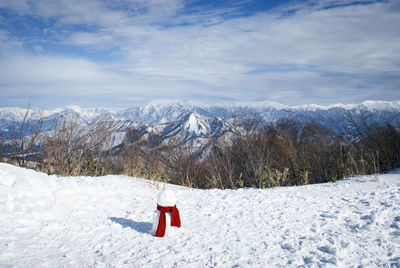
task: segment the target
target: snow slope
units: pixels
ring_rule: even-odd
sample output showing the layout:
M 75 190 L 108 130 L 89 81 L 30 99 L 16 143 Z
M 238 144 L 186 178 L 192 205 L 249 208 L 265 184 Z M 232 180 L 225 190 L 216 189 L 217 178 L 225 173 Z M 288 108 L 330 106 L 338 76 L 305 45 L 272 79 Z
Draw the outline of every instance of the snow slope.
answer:
M 0 267 L 193 267 L 216 266 L 222 267 L 243 266 L 269 267 L 274 266 L 295 267 L 304 265 L 312 267 L 336 265 L 342 267 L 373 266 L 400 267 L 400 171 L 385 175 L 379 175 L 379 182 L 372 176 L 360 177 L 342 180 L 337 183 L 270 189 L 200 190 L 170 185 L 166 186 L 176 192 L 183 228 L 163 238 L 157 238 L 150 235 L 152 217 L 159 191 L 153 182 L 124 176 L 109 176 L 97 178 L 83 177 L 76 178 L 51 176 L 45 174 L 0 163 Z

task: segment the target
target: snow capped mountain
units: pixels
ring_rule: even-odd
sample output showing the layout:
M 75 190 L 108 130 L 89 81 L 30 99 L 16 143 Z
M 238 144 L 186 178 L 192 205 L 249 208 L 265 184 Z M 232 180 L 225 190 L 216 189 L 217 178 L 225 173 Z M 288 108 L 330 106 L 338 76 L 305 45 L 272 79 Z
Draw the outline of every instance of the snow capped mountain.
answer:
M 167 123 L 172 121 L 176 121 L 182 118 L 189 113 L 194 112 L 198 112 L 203 115 L 206 112 L 200 107 L 191 102 L 173 101 L 153 101 L 141 107 L 131 108 L 120 112 L 116 114 L 117 117 L 122 118 L 136 122 L 145 123 Z
M 210 119 L 199 114 L 195 112 L 188 114 L 180 121 L 171 124 L 171 131 L 167 133 L 164 129 L 164 133 L 166 137 L 172 137 L 176 136 L 182 140 L 183 144 L 192 148 L 200 148 L 205 145 L 209 142 L 209 137 L 211 134 L 210 127 L 208 122 Z
M 0 117 L 2 120 L 15 121 L 17 122 L 22 121 L 25 115 L 27 110 L 23 108 L 17 107 L 6 107 L 4 108 L 0 108 Z M 34 119 L 40 118 L 39 117 L 39 110 L 31 110 L 28 115 Z
M 117 118 L 114 116 L 115 112 L 105 108 L 92 108 L 94 109 L 86 108 L 82 108 L 78 106 L 71 105 L 64 108 L 48 111 L 44 111 L 44 118 L 49 117 L 56 118 L 60 116 L 64 118 L 79 117 L 79 119 L 86 123 L 92 123 L 96 121 L 101 119 L 110 120 L 114 120 Z
M 296 106 L 292 107 L 293 109 L 298 110 L 308 111 L 327 110 L 337 108 L 341 108 L 345 110 L 362 109 L 366 109 L 371 111 L 376 110 L 384 110 L 393 109 L 398 110 L 400 106 L 400 101 L 364 101 L 364 102 L 357 104 L 341 104 L 341 103 L 330 105 L 324 106 L 315 104 L 303 105 Z
M 334 111 L 349 111 L 360 110 L 372 112 L 393 111 L 400 112 L 400 101 L 367 101 L 357 104 L 337 104 L 325 106 L 315 104 L 294 106 L 289 106 L 274 102 L 267 101 L 257 102 L 238 102 L 230 104 L 219 104 L 209 105 L 188 101 L 166 100 L 155 100 L 141 107 L 130 108 L 122 111 L 116 111 L 105 108 L 83 108 L 72 105 L 51 110 L 46 110 L 32 109 L 29 114 L 36 120 L 42 111 L 44 118 L 61 117 L 70 117 L 79 115 L 79 119 L 89 122 L 100 119 L 119 120 L 127 120 L 139 123 L 165 123 L 179 120 L 188 114 L 195 112 L 201 115 L 212 117 L 219 117 L 226 119 L 234 117 L 243 114 L 256 114 L 261 115 L 266 121 L 275 120 L 285 115 L 289 115 L 295 113 Z M 0 108 L 0 118 L 4 120 L 22 121 L 27 109 L 16 107 L 7 107 L 5 108 Z
M 147 138 L 153 142 L 151 146 L 155 146 L 163 142 L 169 143 L 174 136 L 179 139 L 183 145 L 193 148 L 199 149 L 204 146 L 210 143 L 211 140 L 217 140 L 223 137 L 227 134 L 237 133 L 238 132 L 233 125 L 220 118 L 213 118 L 204 116 L 194 112 L 188 114 L 180 120 L 167 123 L 149 124 L 139 123 L 133 124 L 127 132 L 127 142 L 136 142 Z
M 194 112 L 195 113 L 191 113 L 186 117 L 186 121 L 184 122 L 183 129 L 188 132 L 191 133 L 195 134 L 196 136 L 200 136 L 200 135 L 204 136 L 209 132 L 210 128 L 207 122 L 198 114 Z
M 261 125 L 267 123 L 273 123 L 282 118 L 291 118 L 304 124 L 308 122 L 315 121 L 340 133 L 346 133 L 352 129 L 355 124 L 359 124 L 363 121 L 369 124 L 382 124 L 391 123 L 396 126 L 400 126 L 400 101 L 366 101 L 359 104 L 337 104 L 325 106 L 313 104 L 296 106 L 292 107 L 275 102 L 268 101 L 247 103 L 239 102 L 230 104 L 208 105 L 188 101 L 166 100 L 155 100 L 141 107 L 130 108 L 122 111 L 115 111 L 104 108 L 83 108 L 76 106 L 69 106 L 52 110 L 31 110 L 29 116 L 33 124 L 42 114 L 43 118 L 43 131 L 52 131 L 60 120 L 76 118 L 81 125 L 88 126 L 100 121 L 111 122 L 116 131 L 113 138 L 113 145 L 124 143 L 126 139 L 135 141 L 151 136 L 157 144 L 163 141 L 167 141 L 176 136 L 183 140 L 186 145 L 200 147 L 209 143 L 211 139 L 218 140 L 247 129 L 256 129 Z M 10 134 L 10 128 L 23 120 L 27 109 L 20 108 L 0 108 L 0 134 L 6 137 Z
M 235 126 L 227 121 L 219 117 L 216 117 L 210 124 L 211 132 L 213 133 L 218 132 L 222 133 L 229 132 L 229 131 L 238 132 Z

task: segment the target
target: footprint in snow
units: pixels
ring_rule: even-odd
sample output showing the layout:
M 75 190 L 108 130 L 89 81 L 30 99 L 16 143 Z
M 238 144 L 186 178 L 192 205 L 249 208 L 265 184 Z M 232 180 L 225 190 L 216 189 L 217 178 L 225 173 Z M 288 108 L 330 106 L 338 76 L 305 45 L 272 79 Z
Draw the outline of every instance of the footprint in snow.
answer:
M 333 215 L 329 213 L 325 212 L 324 211 L 321 215 L 320 213 L 320 217 L 325 218 L 333 219 L 337 219 L 338 218 L 337 215 Z
M 327 246 L 323 246 L 316 248 L 322 252 L 332 255 L 336 255 L 336 248 L 331 247 Z
M 289 244 L 280 244 L 281 248 L 290 252 L 290 253 L 294 253 L 295 251 L 295 249 Z
M 373 215 L 365 215 L 360 218 L 360 219 L 366 222 L 366 224 L 372 224 L 374 219 Z

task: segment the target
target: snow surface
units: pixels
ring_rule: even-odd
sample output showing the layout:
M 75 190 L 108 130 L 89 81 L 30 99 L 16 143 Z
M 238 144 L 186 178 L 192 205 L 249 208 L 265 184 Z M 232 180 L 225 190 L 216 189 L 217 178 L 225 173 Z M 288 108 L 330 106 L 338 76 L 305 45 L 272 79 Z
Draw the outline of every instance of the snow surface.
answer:
M 356 267 L 363 265 L 367 267 L 384 266 L 400 267 L 400 171 L 378 176 L 378 182 L 373 175 L 341 180 L 337 183 L 271 189 L 201 190 L 171 185 L 166 186 L 176 193 L 178 207 L 180 211 L 182 226 L 178 231 L 159 239 L 151 235 L 152 213 L 156 209 L 157 195 L 163 186 L 144 180 L 125 176 L 85 177 L 57 177 L 0 163 L 0 267 L 194 267 L 217 266 L 221 267 L 244 266 L 269 267 L 273 266 L 294 267 L 302 266 L 315 267 L 323 266 Z

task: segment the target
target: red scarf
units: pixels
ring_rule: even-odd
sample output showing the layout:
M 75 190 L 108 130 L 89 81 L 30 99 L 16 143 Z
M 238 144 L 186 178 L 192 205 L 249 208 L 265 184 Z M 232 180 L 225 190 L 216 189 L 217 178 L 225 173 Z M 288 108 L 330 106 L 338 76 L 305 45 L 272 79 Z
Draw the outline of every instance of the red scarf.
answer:
M 176 206 L 176 205 L 172 207 L 163 207 L 157 204 L 157 208 L 160 212 L 160 214 L 158 226 L 156 233 L 156 237 L 162 237 L 165 235 L 166 225 L 166 218 L 165 213 L 170 212 L 172 212 L 171 219 L 171 226 L 181 227 L 180 217 L 179 212 Z

